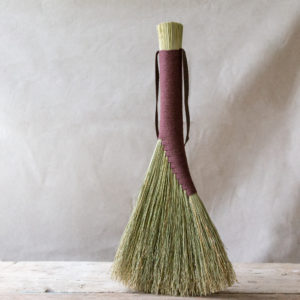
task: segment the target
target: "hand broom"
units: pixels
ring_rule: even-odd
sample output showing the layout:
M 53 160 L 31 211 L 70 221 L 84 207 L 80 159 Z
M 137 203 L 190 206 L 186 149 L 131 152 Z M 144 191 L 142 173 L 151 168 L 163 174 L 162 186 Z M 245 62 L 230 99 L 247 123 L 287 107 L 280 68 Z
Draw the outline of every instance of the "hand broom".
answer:
M 184 146 L 188 139 L 190 119 L 188 109 L 188 71 L 185 51 L 181 48 L 183 25 L 178 23 L 170 22 L 157 25 L 159 41 L 159 49 L 156 53 L 156 111 L 155 120 L 157 136 L 157 143 L 133 212 L 122 236 L 114 261 L 112 269 L 112 278 L 119 280 L 132 289 L 146 293 L 187 296 L 207 295 L 222 290 L 236 281 L 236 276 L 219 235 L 204 206 L 197 192 L 190 175 Z M 182 84 L 184 88 L 184 104 L 186 113 L 187 131 L 185 142 L 183 137 Z M 158 131 L 158 111 L 157 107 L 159 90 L 160 86 L 160 119 Z

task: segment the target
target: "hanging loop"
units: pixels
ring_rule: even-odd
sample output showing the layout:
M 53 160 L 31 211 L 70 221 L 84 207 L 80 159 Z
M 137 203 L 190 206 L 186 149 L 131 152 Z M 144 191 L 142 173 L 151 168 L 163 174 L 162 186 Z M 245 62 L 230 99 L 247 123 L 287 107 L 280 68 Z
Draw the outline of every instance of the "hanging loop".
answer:
M 185 50 L 181 48 L 182 54 L 183 72 L 184 93 L 184 101 L 186 116 L 186 124 L 187 128 L 186 131 L 186 135 L 185 144 L 187 143 L 189 139 L 190 123 L 189 105 L 188 101 L 189 93 L 189 78 L 188 65 Z
M 155 117 L 155 124 L 157 139 L 159 135 L 158 120 L 158 107 L 159 89 L 159 72 L 158 63 L 158 59 L 159 49 L 156 53 L 155 58 L 155 76 L 156 94 L 156 100 Z

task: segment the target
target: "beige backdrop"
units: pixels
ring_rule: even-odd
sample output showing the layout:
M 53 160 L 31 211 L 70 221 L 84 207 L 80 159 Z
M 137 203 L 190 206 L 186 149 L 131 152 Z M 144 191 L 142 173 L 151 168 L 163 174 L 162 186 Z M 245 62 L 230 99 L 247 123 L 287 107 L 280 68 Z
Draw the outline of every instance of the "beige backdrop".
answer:
M 2 1 L 0 3 L 0 260 L 111 260 L 140 188 L 156 142 L 154 123 L 155 88 L 154 83 L 154 55 L 158 48 L 156 25 L 163 21 L 176 21 L 184 24 L 183 46 L 186 50 L 190 69 L 191 138 L 186 148 L 191 171 L 196 186 L 223 239 L 231 259 L 240 262 L 300 262 L 300 99 L 300 1 L 296 0 L 162 1 L 38 0 Z

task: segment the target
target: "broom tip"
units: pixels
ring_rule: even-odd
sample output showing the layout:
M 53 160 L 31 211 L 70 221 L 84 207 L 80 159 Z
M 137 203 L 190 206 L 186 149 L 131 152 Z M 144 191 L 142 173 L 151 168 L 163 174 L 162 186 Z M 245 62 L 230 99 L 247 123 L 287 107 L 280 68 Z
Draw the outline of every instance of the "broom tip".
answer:
M 236 276 L 233 268 L 227 256 L 224 246 L 218 233 L 207 212 L 205 207 L 197 193 L 190 196 L 183 190 L 171 168 L 161 141 L 159 138 L 134 210 L 121 239 L 115 258 L 111 276 L 120 281 L 128 287 L 140 292 L 178 296 L 195 296 L 206 295 L 223 290 L 236 282 Z
M 162 50 L 177 50 L 181 48 L 182 46 L 182 42 L 183 26 L 181 23 L 173 22 L 162 22 L 156 26 L 157 28 L 159 44 L 159 49 Z

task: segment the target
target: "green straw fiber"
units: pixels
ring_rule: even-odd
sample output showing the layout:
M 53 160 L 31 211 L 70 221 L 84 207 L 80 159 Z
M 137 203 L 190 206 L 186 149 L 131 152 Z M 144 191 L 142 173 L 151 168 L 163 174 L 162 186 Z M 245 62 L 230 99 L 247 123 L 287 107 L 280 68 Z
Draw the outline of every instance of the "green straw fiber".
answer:
M 169 162 L 160 139 L 159 138 L 135 207 L 121 239 L 112 268 L 112 277 L 134 290 L 147 293 L 171 295 L 190 296 L 206 295 L 220 291 L 233 284 L 236 280 L 236 276 L 217 231 L 210 218 L 201 200 L 197 194 L 188 196 L 176 179 Z

